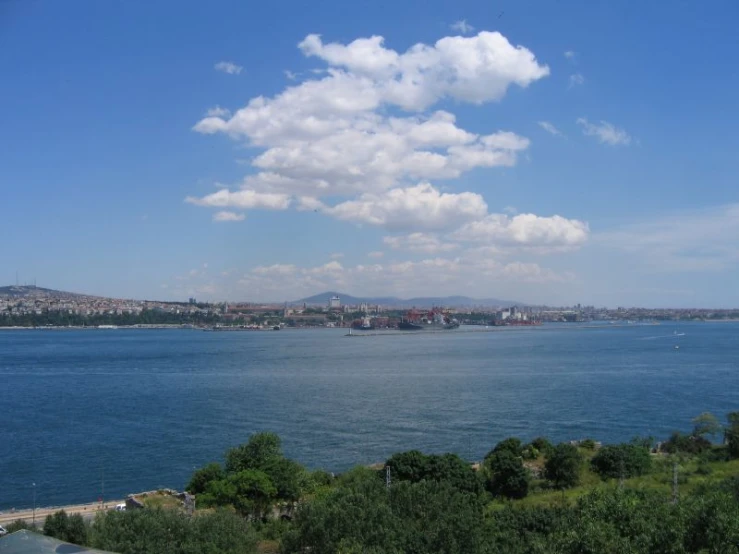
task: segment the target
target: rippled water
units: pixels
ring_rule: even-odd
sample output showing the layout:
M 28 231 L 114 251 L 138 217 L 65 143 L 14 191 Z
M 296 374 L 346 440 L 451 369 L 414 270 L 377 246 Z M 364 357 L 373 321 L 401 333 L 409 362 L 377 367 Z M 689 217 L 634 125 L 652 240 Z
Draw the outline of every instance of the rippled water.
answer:
M 466 457 L 480 458 L 496 441 L 514 434 L 526 440 L 544 434 L 555 440 L 590 437 L 608 442 L 626 440 L 638 434 L 664 437 L 673 429 L 690 429 L 690 418 L 705 410 L 722 416 L 739 407 L 739 323 L 702 323 L 673 325 L 588 328 L 561 326 L 481 332 L 454 331 L 445 333 L 345 338 L 343 330 L 211 333 L 181 330 L 0 331 L 0 509 L 30 506 L 35 481 L 39 506 L 97 500 L 103 485 L 107 499 L 162 486 L 182 488 L 194 468 L 221 457 L 225 449 L 244 441 L 255 431 L 271 430 L 281 434 L 286 454 L 311 467 L 341 470 L 355 464 L 381 461 L 394 452 L 415 447 L 430 452 L 454 451 Z

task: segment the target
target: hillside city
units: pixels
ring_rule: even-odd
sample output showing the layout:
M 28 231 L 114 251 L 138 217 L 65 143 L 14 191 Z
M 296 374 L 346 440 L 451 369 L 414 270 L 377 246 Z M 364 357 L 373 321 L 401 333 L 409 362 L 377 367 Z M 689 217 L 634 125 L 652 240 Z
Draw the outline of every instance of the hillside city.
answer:
M 349 326 L 359 318 L 371 318 L 375 327 L 391 327 L 395 321 L 410 312 L 397 306 L 374 304 L 365 301 L 351 304 L 342 302 L 341 296 L 333 295 L 324 302 L 251 303 L 245 302 L 200 303 L 192 297 L 186 302 L 173 302 L 109 298 L 59 291 L 33 286 L 11 286 L 0 288 L 0 326 L 73 326 L 89 324 L 154 325 L 214 325 L 258 328 L 275 326 L 298 327 L 338 327 Z M 454 316 L 461 324 L 487 324 L 493 322 L 587 322 L 596 321 L 629 322 L 684 320 L 716 320 L 739 319 L 739 309 L 657 309 L 634 307 L 602 308 L 580 305 L 559 307 L 541 306 L 457 306 L 440 303 L 436 305 L 417 305 L 412 311 L 420 312 L 436 308 Z

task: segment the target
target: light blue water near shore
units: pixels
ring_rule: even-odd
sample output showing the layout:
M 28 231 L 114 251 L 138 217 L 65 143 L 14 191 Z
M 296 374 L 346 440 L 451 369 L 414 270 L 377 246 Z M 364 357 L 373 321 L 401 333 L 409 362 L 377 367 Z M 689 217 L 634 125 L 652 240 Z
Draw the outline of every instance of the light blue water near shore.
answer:
M 128 493 L 165 486 L 181 489 L 195 468 L 220 457 L 226 448 L 245 441 L 254 431 L 271 430 L 281 434 L 286 454 L 309 466 L 339 471 L 355 464 L 381 461 L 394 452 L 414 448 L 430 452 L 452 451 L 479 459 L 498 441 L 513 434 L 527 440 L 542 434 L 555 441 L 591 437 L 607 442 L 627 440 L 637 434 L 664 438 L 674 429 L 689 430 L 691 418 L 704 410 L 723 415 L 739 408 L 739 323 L 695 323 L 577 329 L 571 326 L 472 333 L 463 332 L 346 338 L 343 330 L 211 333 L 183 330 L 0 331 L 0 509 L 30 507 L 35 481 L 38 506 L 93 501 L 100 497 L 103 477 L 106 498 L 122 498 Z M 675 329 L 686 334 L 675 339 Z

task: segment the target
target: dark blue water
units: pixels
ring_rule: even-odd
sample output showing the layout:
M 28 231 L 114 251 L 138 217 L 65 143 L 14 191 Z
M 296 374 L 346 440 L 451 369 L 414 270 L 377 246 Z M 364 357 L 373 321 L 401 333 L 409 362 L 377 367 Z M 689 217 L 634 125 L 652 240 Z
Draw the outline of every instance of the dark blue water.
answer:
M 706 410 L 721 416 L 739 408 L 739 323 L 705 323 L 592 329 L 568 327 L 508 330 L 481 333 L 454 332 L 405 336 L 344 337 L 342 330 L 213 333 L 181 330 L 0 331 L 0 509 L 30 506 L 34 481 L 39 505 L 94 501 L 101 495 L 103 477 L 106 498 L 121 498 L 128 493 L 160 487 L 182 488 L 194 468 L 221 457 L 226 448 L 246 441 L 254 431 L 273 430 L 282 437 L 286 454 L 311 467 L 341 470 L 355 464 L 381 461 L 394 452 L 415 447 L 430 452 L 454 451 L 478 459 L 498 441 L 513 434 L 527 440 L 542 434 L 555 441 L 591 437 L 607 442 L 627 440 L 636 435 L 666 436 L 674 429 L 690 429 L 690 418 Z M 686 333 L 676 340 L 674 330 Z

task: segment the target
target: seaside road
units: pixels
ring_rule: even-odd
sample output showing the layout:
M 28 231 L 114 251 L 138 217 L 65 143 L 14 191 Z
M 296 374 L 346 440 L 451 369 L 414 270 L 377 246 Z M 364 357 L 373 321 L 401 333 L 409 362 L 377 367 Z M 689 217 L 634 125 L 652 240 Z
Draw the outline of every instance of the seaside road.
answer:
M 62 509 L 70 515 L 78 513 L 82 515 L 84 519 L 88 521 L 92 520 L 97 513 L 101 511 L 113 509 L 117 504 L 125 502 L 125 500 L 112 500 L 106 501 L 103 505 L 99 502 L 84 504 L 50 507 L 38 507 L 35 511 L 35 517 L 36 525 L 40 527 L 42 526 L 47 515 L 52 514 Z M 0 511 L 0 526 L 4 527 L 13 522 L 19 519 L 23 520 L 30 524 L 33 520 L 33 509 L 23 509 L 14 511 L 8 510 Z

